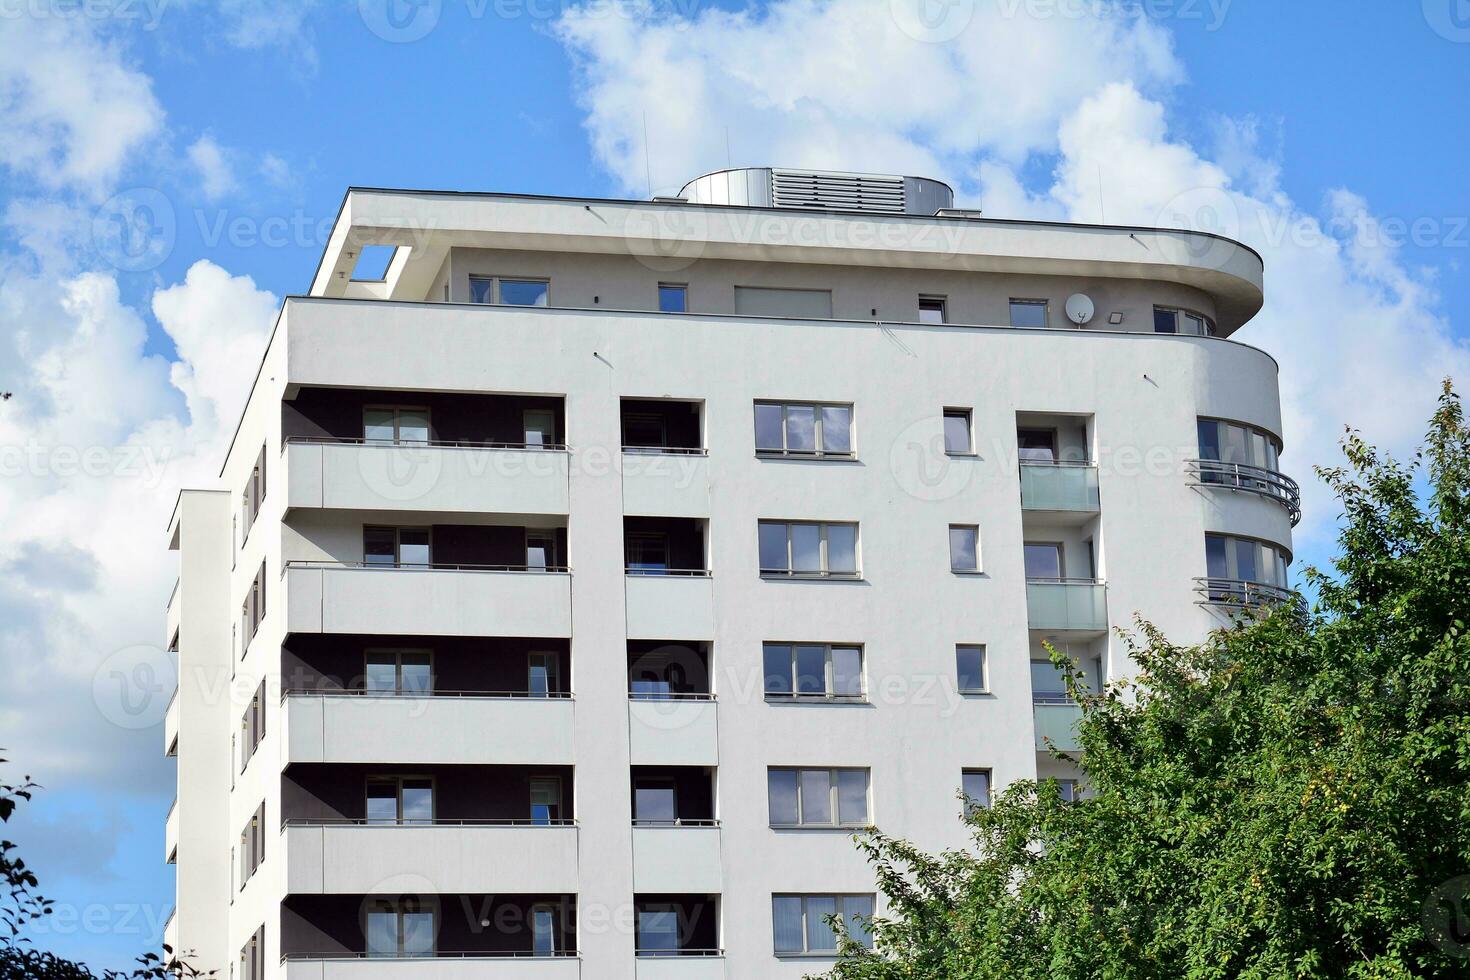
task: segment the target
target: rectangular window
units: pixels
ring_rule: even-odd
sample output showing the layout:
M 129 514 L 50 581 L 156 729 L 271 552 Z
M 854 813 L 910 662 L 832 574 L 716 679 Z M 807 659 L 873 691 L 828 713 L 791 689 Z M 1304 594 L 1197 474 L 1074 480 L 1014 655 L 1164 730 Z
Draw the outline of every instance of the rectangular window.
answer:
M 949 525 L 949 538 L 951 571 L 958 573 L 974 573 L 979 571 L 978 550 L 978 525 Z
M 1232 580 L 1288 588 L 1286 553 L 1272 545 L 1252 539 L 1225 535 L 1205 534 L 1207 574 L 1210 578 Z
M 364 530 L 364 563 L 370 565 L 395 566 L 426 566 L 431 563 L 430 550 L 430 531 L 426 528 L 399 528 L 366 526 Z
M 989 692 L 986 668 L 986 649 L 984 645 L 962 644 L 956 646 L 958 689 L 961 694 L 981 694 Z
M 919 295 L 918 308 L 919 313 L 918 322 L 930 324 L 942 324 L 947 322 L 947 298 L 939 295 Z
M 668 536 L 662 532 L 628 532 L 625 536 L 625 570 L 630 574 L 650 575 L 666 574 L 670 568 L 669 545 Z
M 962 791 L 966 799 L 966 806 L 967 810 L 977 807 L 988 808 L 991 804 L 991 771 L 987 769 L 967 769 L 962 772 Z
M 636 931 L 636 954 L 640 956 L 666 956 L 677 955 L 680 949 L 678 915 L 676 907 L 668 903 L 647 903 L 637 909 Z
M 768 803 L 770 820 L 772 827 L 863 827 L 869 824 L 868 805 L 869 769 L 814 769 L 770 768 L 768 772 Z
M 545 698 L 560 692 L 559 679 L 559 658 L 557 654 L 549 652 L 530 652 L 528 656 L 528 668 L 527 691 L 531 697 Z
M 237 855 L 239 863 L 238 874 L 239 888 L 242 890 L 264 860 L 265 846 L 265 803 L 262 802 L 252 816 L 240 834 Z
M 1043 463 L 1054 463 L 1057 458 L 1057 431 L 1053 429 L 1021 428 L 1017 432 L 1019 458 L 1022 462 Z
M 436 930 L 434 910 L 410 898 L 397 903 L 375 902 L 368 907 L 366 914 L 366 953 L 367 957 L 429 957 L 434 955 Z
M 365 804 L 365 818 L 368 823 L 404 825 L 431 824 L 434 819 L 434 785 L 430 777 L 369 777 L 366 783 Z
M 365 665 L 363 679 L 363 690 L 371 693 L 416 696 L 425 696 L 433 692 L 432 654 L 428 651 L 416 650 L 370 650 L 365 653 Z
M 673 780 L 660 778 L 640 778 L 634 780 L 634 818 L 636 823 L 645 824 L 653 823 L 662 824 L 673 824 L 677 819 L 677 796 Z
M 853 523 L 797 522 L 761 521 L 758 526 L 760 550 L 761 575 L 858 578 L 857 541 L 858 525 Z
M 1027 579 L 1046 580 L 1063 579 L 1062 545 L 1058 543 L 1039 543 L 1027 542 L 1024 546 L 1024 566 Z
M 796 318 L 807 319 L 831 319 L 833 310 L 832 292 L 827 290 L 735 286 L 734 290 L 735 296 L 735 312 L 740 315 Z
M 555 418 L 555 413 L 549 409 L 528 409 L 523 412 L 523 444 L 528 447 L 549 447 L 557 444 Z
M 557 545 L 557 536 L 553 531 L 528 529 L 525 536 L 526 546 L 526 570 L 546 572 L 561 569 Z
M 776 643 L 764 643 L 763 651 L 766 697 L 771 698 L 803 698 L 861 700 L 863 695 L 862 647 L 854 645 L 807 644 Z
M 1155 308 L 1154 313 L 1154 329 L 1156 333 L 1162 333 L 1173 334 L 1178 333 L 1178 319 L 1176 311 L 1171 309 Z
M 658 287 L 658 307 L 660 312 L 682 313 L 687 311 L 687 285 L 682 284 L 660 283 Z
M 1065 676 L 1050 660 L 1035 660 L 1030 662 L 1030 670 L 1033 695 L 1033 703 L 1046 704 L 1071 703 L 1071 698 L 1067 690 Z
M 777 955 L 830 954 L 836 950 L 836 933 L 830 923 L 834 915 L 842 918 L 849 937 L 871 949 L 872 937 L 868 925 L 873 915 L 873 897 L 869 895 L 772 895 L 774 951 Z
M 1045 328 L 1048 324 L 1048 301 L 1043 299 L 1011 299 L 1009 306 L 1011 326 L 1026 328 Z
M 755 402 L 755 430 L 757 455 L 833 456 L 848 458 L 852 457 L 852 405 L 843 404 Z
M 631 448 L 659 449 L 668 447 L 668 435 L 665 415 L 653 413 L 624 412 L 622 418 L 622 430 L 623 446 Z
M 241 496 L 243 533 L 242 542 L 248 539 L 249 533 L 260 511 L 266 495 L 266 463 L 267 447 L 263 444 Z
M 555 924 L 556 914 L 553 907 L 545 905 L 536 905 L 531 909 L 532 943 L 532 956 L 547 957 L 556 955 L 557 947 Z
M 536 825 L 552 825 L 562 822 L 562 790 L 560 777 L 551 776 L 532 776 L 529 785 L 529 799 L 531 822 Z
M 428 408 L 386 406 L 363 408 L 363 424 L 364 440 L 371 442 L 414 443 L 428 443 L 431 438 L 430 415 Z
M 240 737 L 236 740 L 240 750 L 240 772 L 244 771 L 265 736 L 266 708 L 266 682 L 263 678 L 242 717 Z
M 239 955 L 237 977 L 241 980 L 263 980 L 265 973 L 265 956 L 264 949 L 265 927 L 261 925 L 242 948 Z
M 549 305 L 549 280 L 539 279 L 518 279 L 495 277 L 469 276 L 471 303 L 545 307 Z
M 943 416 L 945 453 L 952 455 L 973 455 L 972 420 L 971 409 L 953 408 L 945 408 Z
M 1058 785 L 1058 789 L 1062 800 L 1069 803 L 1076 802 L 1080 799 L 1078 780 L 1069 778 L 1064 779 L 1055 779 Z
M 1154 328 L 1157 333 L 1175 333 L 1192 336 L 1214 336 L 1216 332 L 1215 323 L 1208 317 L 1197 312 L 1178 308 L 1154 307 Z

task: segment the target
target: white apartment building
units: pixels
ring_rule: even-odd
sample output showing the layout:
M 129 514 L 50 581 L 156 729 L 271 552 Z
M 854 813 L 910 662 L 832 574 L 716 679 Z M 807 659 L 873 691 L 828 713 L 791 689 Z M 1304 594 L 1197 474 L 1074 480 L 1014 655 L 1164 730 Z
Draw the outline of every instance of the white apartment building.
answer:
M 1049 639 L 1096 679 L 1128 675 L 1126 647 L 1111 631 L 1141 615 L 1184 642 L 1226 621 L 1236 600 L 1272 599 L 1284 587 L 1299 494 L 1282 472 L 1277 368 L 1269 354 L 1229 339 L 1262 306 L 1262 260 L 1245 245 L 1197 232 L 997 220 L 953 208 L 948 186 L 924 179 L 753 169 L 713 173 L 653 202 L 352 188 L 307 294 L 286 298 L 216 488 L 183 491 L 167 532 L 181 566 L 166 625 L 180 680 L 165 726 L 180 790 L 167 822 L 167 859 L 177 864 L 177 910 L 165 939 L 223 979 L 504 978 L 508 980 L 796 978 L 832 964 L 831 916 L 883 912 L 872 874 L 851 836 L 871 825 L 932 850 L 966 845 L 961 790 L 979 803 L 1013 780 L 1052 777 L 1073 794 L 1077 770 L 1048 751 L 1072 749 L 1076 711 L 1042 649 Z

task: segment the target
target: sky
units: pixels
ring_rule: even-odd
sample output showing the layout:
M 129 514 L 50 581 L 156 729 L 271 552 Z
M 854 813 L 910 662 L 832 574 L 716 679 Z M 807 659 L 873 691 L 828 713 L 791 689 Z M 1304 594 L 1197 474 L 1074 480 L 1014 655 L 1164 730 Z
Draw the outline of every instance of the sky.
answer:
M 995 216 L 1196 227 L 1244 239 L 1266 259 L 1266 308 L 1236 335 L 1280 361 L 1287 469 L 1303 482 L 1307 516 L 1297 533 L 1297 566 L 1329 556 L 1336 512 L 1312 468 L 1333 463 L 1344 424 L 1400 455 L 1418 445 L 1442 377 L 1468 377 L 1470 196 L 1464 92 L 1470 91 L 1470 0 L 1346 4 L 1324 0 L 785 0 L 749 5 L 708 0 L 0 0 L 0 393 L 0 540 L 0 738 L 9 778 L 29 773 L 46 788 L 9 829 L 59 908 L 37 941 L 103 967 L 156 945 L 172 900 L 172 869 L 163 864 L 163 820 L 173 794 L 173 761 L 162 758 L 161 720 L 173 682 L 162 640 L 164 607 L 178 569 L 163 534 L 179 486 L 207 486 L 216 472 L 282 296 L 305 291 L 348 185 L 639 197 L 673 192 L 692 175 L 731 164 L 911 173 L 949 180 L 961 204 Z

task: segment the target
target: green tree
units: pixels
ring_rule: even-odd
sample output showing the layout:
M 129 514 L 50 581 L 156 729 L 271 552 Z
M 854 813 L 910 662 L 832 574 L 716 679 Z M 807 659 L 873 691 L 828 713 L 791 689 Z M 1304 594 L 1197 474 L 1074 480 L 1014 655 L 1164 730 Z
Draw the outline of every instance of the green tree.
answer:
M 1318 602 L 1246 617 L 1197 646 L 1176 646 L 1144 622 L 1128 640 L 1139 670 L 1133 680 L 1090 695 L 1069 679 L 1083 709 L 1080 764 L 1091 795 L 1075 805 L 1063 802 L 1053 782 L 1015 784 L 969 818 L 975 847 L 934 856 L 879 833 L 860 839 L 889 903 L 888 916 L 874 923 L 875 951 L 845 941 L 831 980 L 954 978 L 1150 980 L 1470 978 L 1470 518 L 1470 438 L 1458 398 L 1447 381 L 1425 444 L 1408 466 L 1385 457 L 1350 430 L 1344 440 L 1345 467 L 1318 471 L 1343 506 L 1335 573 L 1305 572 Z M 1072 665 L 1053 650 L 1059 668 Z
M 0 876 L 4 890 L 0 894 L 0 980 L 168 980 L 208 976 L 179 959 L 166 944 L 162 953 L 144 953 L 136 959 L 138 966 L 129 971 L 106 970 L 96 973 L 85 964 L 63 958 L 50 951 L 37 949 L 24 935 L 28 924 L 52 914 L 54 903 L 38 894 L 39 882 L 35 873 L 19 855 L 17 843 L 0 839 Z M 17 783 L 0 783 L 0 821 L 8 823 L 20 804 L 30 802 L 37 787 L 28 777 Z

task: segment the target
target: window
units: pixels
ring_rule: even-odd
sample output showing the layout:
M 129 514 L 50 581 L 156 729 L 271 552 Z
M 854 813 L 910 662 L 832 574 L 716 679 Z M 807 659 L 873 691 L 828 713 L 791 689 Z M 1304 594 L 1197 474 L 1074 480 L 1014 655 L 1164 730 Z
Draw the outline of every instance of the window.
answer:
M 858 577 L 857 544 L 858 525 L 854 523 L 833 523 L 762 521 L 758 525 L 761 574 L 818 577 Z
M 425 696 L 433 692 L 432 656 L 429 651 L 415 650 L 370 650 L 365 653 L 365 665 L 363 679 L 363 690 L 370 693 Z
M 641 777 L 634 780 L 634 823 L 647 824 L 673 824 L 677 819 L 677 797 L 673 779 Z
M 1216 336 L 1216 326 L 1213 320 L 1199 313 L 1188 310 L 1164 307 L 1154 307 L 1154 329 L 1156 333 L 1182 334 L 1196 336 Z
M 1279 444 L 1274 436 L 1258 428 L 1222 420 L 1201 418 L 1197 424 L 1201 459 L 1257 467 L 1275 472 L 1279 471 Z M 1231 482 L 1235 479 L 1228 473 L 1208 472 L 1204 475 L 1207 482 Z
M 774 950 L 777 955 L 833 955 L 836 950 L 836 933 L 830 923 L 833 916 L 840 916 L 850 937 L 863 945 L 872 948 L 872 936 L 867 924 L 873 916 L 873 897 L 869 895 L 772 895 Z
M 1009 305 L 1011 326 L 1027 328 L 1045 328 L 1048 324 L 1048 301 L 1043 299 L 1011 299 Z
M 627 532 L 625 536 L 625 569 L 630 574 L 663 574 L 669 571 L 670 565 L 668 536 L 662 532 Z
M 949 540 L 951 571 L 958 573 L 974 573 L 979 571 L 978 552 L 978 525 L 949 525 Z
M 848 458 L 852 457 L 852 406 L 846 404 L 756 402 L 755 407 L 756 450 L 758 455 L 838 456 Z
M 986 671 L 986 649 L 984 645 L 962 644 L 956 646 L 956 654 L 958 689 L 961 694 L 979 694 L 988 693 L 988 683 Z
M 549 652 L 533 652 L 528 654 L 528 673 L 527 692 L 532 697 L 545 698 L 559 692 L 559 658 L 557 654 Z
M 798 698 L 863 700 L 863 652 L 861 646 L 847 645 L 774 643 L 765 643 L 763 649 L 765 683 L 765 693 L 768 698 Z
M 830 319 L 833 309 L 831 290 L 823 290 L 735 286 L 734 290 L 735 296 L 735 312 L 741 315 L 803 318 L 808 319 Z
M 668 436 L 665 416 L 655 413 L 624 412 L 622 418 L 622 437 L 624 447 L 652 449 L 668 447 Z
M 1053 429 L 1023 428 L 1017 430 L 1018 451 L 1019 459 L 1024 463 L 1054 463 L 1057 458 L 1057 431 Z
M 434 819 L 434 785 L 430 777 L 389 777 L 370 777 L 366 782 L 365 813 L 366 821 L 371 824 L 394 824 L 398 825 L 431 824 Z
M 527 529 L 525 537 L 526 543 L 526 569 L 532 571 L 556 571 L 562 568 L 559 561 L 556 533 L 550 530 Z
M 545 905 L 535 905 L 531 911 L 532 955 L 540 957 L 553 956 L 557 954 L 556 928 L 556 913 L 553 907 Z
M 529 801 L 532 824 L 544 826 L 562 823 L 562 791 L 560 778 L 553 776 L 532 776 L 529 783 Z
M 471 303 L 547 307 L 549 303 L 549 280 L 500 278 L 496 277 L 469 276 Z
M 1069 704 L 1072 700 L 1066 688 L 1065 675 L 1049 660 L 1032 660 L 1030 664 L 1031 681 L 1033 696 L 1033 703 L 1042 704 Z
M 248 590 L 241 609 L 241 620 L 240 631 L 242 640 L 241 649 L 242 656 L 247 651 L 257 632 L 266 612 L 266 564 L 263 560 Z
M 687 285 L 682 284 L 660 283 L 658 287 L 658 309 L 662 312 L 682 313 L 687 311 Z
M 1288 587 L 1287 569 L 1289 562 L 1285 552 L 1274 545 L 1252 539 L 1216 534 L 1205 534 L 1207 574 L 1210 578 L 1261 584 L 1284 589 Z
M 918 301 L 919 323 L 942 324 L 947 322 L 947 297 L 936 295 L 920 295 Z
M 266 692 L 266 683 L 263 678 L 241 720 L 241 735 L 238 741 L 240 752 L 240 771 L 244 772 L 265 734 Z
M 1061 799 L 1065 802 L 1072 803 L 1077 802 L 1080 798 L 1079 784 L 1077 779 L 1069 778 L 1054 779 L 1057 784 Z
M 265 823 L 265 803 L 262 802 L 247 823 L 240 835 L 237 852 L 239 863 L 239 888 L 242 890 L 264 860 L 266 832 Z
M 397 903 L 377 901 L 370 904 L 366 913 L 366 953 L 367 957 L 426 957 L 434 955 L 436 929 L 434 911 L 417 900 L 405 899 Z
M 1062 544 L 1058 543 L 1042 543 L 1026 542 L 1024 546 L 1024 557 L 1025 575 L 1028 580 L 1057 580 L 1063 578 Z
M 789 768 L 769 768 L 768 773 L 768 801 L 770 824 L 774 827 L 863 827 L 869 824 L 868 805 L 869 769 Z
M 243 540 L 248 540 L 249 533 L 259 513 L 266 495 L 266 448 L 263 444 L 242 494 Z
M 240 980 L 264 980 L 265 972 L 265 954 L 264 950 L 265 926 L 261 925 L 242 948 L 239 955 L 238 971 L 235 976 Z
M 555 413 L 549 409 L 528 409 L 523 412 L 523 444 L 528 447 L 549 447 L 557 444 Z
M 430 531 L 425 528 L 368 527 L 364 527 L 364 563 L 368 565 L 398 566 L 426 566 L 431 563 L 430 550 Z
M 363 410 L 364 440 L 374 442 L 411 443 L 428 443 L 431 438 L 430 415 L 428 408 L 388 407 L 368 407 Z
M 678 955 L 680 948 L 678 912 L 675 906 L 669 903 L 646 903 L 637 908 L 637 935 L 636 956 L 665 956 Z
M 990 769 L 967 769 L 962 771 L 962 792 L 966 799 L 967 811 L 977 807 L 988 808 L 991 804 L 991 789 L 992 781 Z
M 952 455 L 973 455 L 972 422 L 972 414 L 970 409 L 946 408 L 943 415 L 945 453 Z

